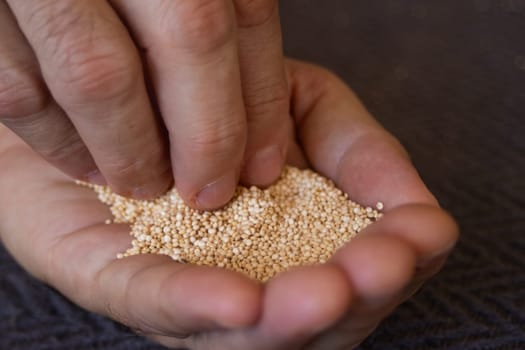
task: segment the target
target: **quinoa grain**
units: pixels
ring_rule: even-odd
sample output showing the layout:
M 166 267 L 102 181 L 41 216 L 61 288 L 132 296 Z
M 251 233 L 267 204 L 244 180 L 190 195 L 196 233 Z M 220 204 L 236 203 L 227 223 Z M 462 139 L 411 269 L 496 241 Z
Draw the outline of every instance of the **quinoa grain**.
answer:
M 188 208 L 174 189 L 155 200 L 145 201 L 125 198 L 114 193 L 107 187 L 77 182 L 94 190 L 98 195 L 99 200 L 109 206 L 114 217 L 105 223 L 126 223 L 131 225 L 132 245 L 126 252 L 117 255 L 117 259 L 134 255 L 154 253 L 168 255 L 178 262 L 221 267 L 244 273 L 257 280 L 266 281 L 276 274 L 294 266 L 323 263 L 339 248 L 354 237 L 367 226 L 381 217 L 382 202 L 376 204 L 377 210 L 354 203 L 329 180 L 312 171 L 286 167 L 281 177 L 275 184 L 264 190 L 254 187 L 238 187 L 232 201 L 221 209 L 211 212 L 204 212 Z

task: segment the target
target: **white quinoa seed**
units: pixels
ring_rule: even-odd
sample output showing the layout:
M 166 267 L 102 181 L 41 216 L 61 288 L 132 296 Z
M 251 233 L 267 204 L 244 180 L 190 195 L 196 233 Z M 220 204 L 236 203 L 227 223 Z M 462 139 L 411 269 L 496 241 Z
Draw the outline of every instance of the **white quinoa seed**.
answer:
M 286 167 L 281 177 L 275 184 L 264 190 L 239 186 L 232 201 L 221 209 L 211 212 L 198 211 L 187 207 L 174 188 L 156 200 L 145 201 L 125 198 L 114 193 L 108 187 L 76 182 L 95 190 L 101 202 L 109 205 L 114 218 L 105 223 L 127 223 L 131 225 L 132 245 L 126 252 L 118 254 L 117 259 L 134 255 L 155 253 L 169 255 L 177 262 L 221 267 L 244 273 L 257 280 L 266 281 L 275 275 L 294 266 L 324 263 L 343 245 L 354 237 L 367 226 L 382 217 L 383 202 L 376 203 L 377 210 L 362 206 L 352 201 L 329 180 L 312 171 Z

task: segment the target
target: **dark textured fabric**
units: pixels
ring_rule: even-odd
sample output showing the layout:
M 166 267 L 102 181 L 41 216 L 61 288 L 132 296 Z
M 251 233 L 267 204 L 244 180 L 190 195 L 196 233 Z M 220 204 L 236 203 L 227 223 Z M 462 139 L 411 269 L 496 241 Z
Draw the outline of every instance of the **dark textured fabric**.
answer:
M 350 83 L 376 117 L 405 144 L 423 178 L 442 203 L 459 221 L 462 231 L 459 245 L 442 272 L 409 301 L 396 310 L 360 348 L 368 349 L 525 349 L 525 120 L 523 116 L 525 105 L 525 0 L 414 0 L 354 1 L 285 0 L 281 3 L 286 52 L 292 56 L 317 62 L 329 67 Z M 28 277 L 4 252 L 0 250 L 0 349 L 160 349 L 112 322 L 79 309 L 48 288 Z

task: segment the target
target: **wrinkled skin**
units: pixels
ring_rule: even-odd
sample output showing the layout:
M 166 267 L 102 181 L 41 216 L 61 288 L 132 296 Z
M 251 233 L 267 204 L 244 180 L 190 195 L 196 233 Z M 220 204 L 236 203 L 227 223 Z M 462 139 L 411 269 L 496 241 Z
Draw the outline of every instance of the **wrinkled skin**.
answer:
M 9 0 L 0 0 L 0 121 L 14 132 L 44 158 L 70 176 L 102 184 L 107 183 L 115 192 L 129 197 L 150 199 L 164 193 L 175 182 L 180 195 L 189 206 L 201 209 L 215 209 L 229 201 L 239 180 L 251 185 L 266 186 L 277 180 L 285 161 L 288 145 L 288 93 L 277 0 Z
M 317 67 L 294 61 L 286 61 L 291 97 L 289 123 L 294 125 L 287 161 L 293 165 L 312 168 L 330 178 L 353 199 L 368 206 L 381 200 L 385 205 L 385 216 L 344 247 L 327 264 L 293 269 L 279 275 L 265 284 L 260 284 L 240 274 L 216 268 L 181 265 L 164 256 L 142 255 L 119 260 L 114 257 L 129 246 L 131 238 L 125 225 L 103 224 L 110 216 L 108 208 L 99 202 L 91 190 L 79 186 L 47 163 L 5 128 L 0 128 L 0 230 L 2 241 L 20 264 L 36 277 L 49 284 L 83 308 L 106 315 L 171 348 L 243 350 L 349 349 L 363 341 L 394 308 L 409 297 L 430 277 L 440 269 L 457 238 L 457 228 L 453 220 L 439 206 L 420 179 L 400 144 L 374 121 L 347 87 L 331 74 Z

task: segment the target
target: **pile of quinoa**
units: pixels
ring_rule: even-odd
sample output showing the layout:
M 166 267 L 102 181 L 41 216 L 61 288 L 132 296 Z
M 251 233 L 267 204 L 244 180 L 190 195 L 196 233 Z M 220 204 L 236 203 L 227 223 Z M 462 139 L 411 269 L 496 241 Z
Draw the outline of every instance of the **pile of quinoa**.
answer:
M 364 207 L 352 201 L 328 179 L 312 171 L 286 167 L 278 181 L 267 189 L 238 186 L 233 199 L 224 208 L 214 211 L 200 211 L 187 207 L 174 188 L 156 200 L 138 200 L 126 198 L 113 193 L 108 187 L 82 183 L 95 191 L 100 201 L 109 206 L 114 218 L 106 223 L 126 223 L 130 225 L 133 238 L 132 245 L 127 251 L 116 257 L 121 258 L 139 254 L 165 254 L 179 262 L 200 265 L 217 266 L 244 273 L 257 280 L 266 281 L 278 273 L 286 270 L 293 266 L 324 263 L 334 254 L 336 250 L 356 236 L 363 229 L 381 217 L 382 202 L 377 203 L 376 208 Z

